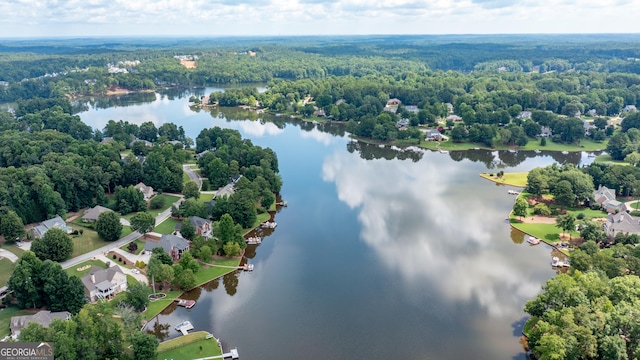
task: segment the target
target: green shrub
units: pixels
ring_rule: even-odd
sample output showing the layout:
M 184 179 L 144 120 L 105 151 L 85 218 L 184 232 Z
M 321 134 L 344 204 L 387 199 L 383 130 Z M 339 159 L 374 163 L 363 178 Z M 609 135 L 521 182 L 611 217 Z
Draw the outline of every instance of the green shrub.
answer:
M 579 213 L 576 217 L 576 219 L 581 220 L 585 218 L 585 214 L 583 213 Z
M 151 209 L 159 209 L 163 207 L 165 203 L 165 199 L 164 198 L 159 196 L 156 196 L 151 199 L 149 204 Z
M 550 216 L 552 213 L 550 209 L 547 205 L 543 203 L 538 203 L 540 204 L 536 204 L 533 209 L 534 214 L 544 216 Z

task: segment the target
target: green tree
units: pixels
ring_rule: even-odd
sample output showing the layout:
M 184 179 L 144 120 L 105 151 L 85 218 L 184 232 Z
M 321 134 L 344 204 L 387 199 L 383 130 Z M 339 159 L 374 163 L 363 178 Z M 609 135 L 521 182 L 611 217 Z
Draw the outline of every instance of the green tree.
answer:
M 544 334 L 541 338 L 538 346 L 535 347 L 534 352 L 537 356 L 538 354 L 540 360 L 561 360 L 565 359 L 566 349 L 565 339 L 559 335 L 553 334 Z
M 516 199 L 513 209 L 513 211 L 514 215 L 519 217 L 521 218 L 527 215 L 528 204 L 525 198 L 520 196 L 519 195 Z
M 552 191 L 552 195 L 553 194 L 557 203 L 563 206 L 570 206 L 574 204 L 575 200 L 575 195 L 572 187 L 570 182 L 566 180 L 560 180 L 555 186 Z
M 124 302 L 132 307 L 135 311 L 142 312 L 146 308 L 149 303 L 149 296 L 153 290 L 149 286 L 140 282 L 135 282 L 129 285 L 125 294 L 125 298 Z
M 63 261 L 69 258 L 73 251 L 73 243 L 71 239 L 63 230 L 57 228 L 53 228 L 48 230 L 42 238 L 37 238 L 33 240 L 31 249 L 40 260 L 46 260 L 48 259 L 56 262 Z
M 138 212 L 130 219 L 130 223 L 132 231 L 138 231 L 141 233 L 146 233 L 152 231 L 155 226 L 155 217 L 151 213 L 145 212 Z
M 114 241 L 120 238 L 122 231 L 123 227 L 120 221 L 119 215 L 115 212 L 109 211 L 111 212 L 104 212 L 99 215 L 95 225 L 95 228 L 98 234 L 103 240 L 108 241 Z
M 182 192 L 186 200 L 187 199 L 192 198 L 199 199 L 200 195 L 200 192 L 197 184 L 193 181 L 189 181 L 184 184 Z
M 154 360 L 158 357 L 157 352 L 158 342 L 155 336 L 141 332 L 142 331 L 134 332 L 131 338 L 131 342 L 133 349 L 133 358 L 137 360 Z
M 194 226 L 191 222 L 189 217 L 182 222 L 180 230 L 180 233 L 185 239 L 192 240 L 196 234 L 196 231 Z
M 198 272 L 200 268 L 200 266 L 197 261 L 193 258 L 192 254 L 188 251 L 187 251 L 182 254 L 181 260 L 180 258 L 179 263 L 181 265 L 182 269 L 190 269 L 194 274 Z
M 0 232 L 4 237 L 7 242 L 11 243 L 21 239 L 26 235 L 24 225 L 21 218 L 13 211 L 9 210 L 0 220 Z
M 565 232 L 569 232 L 569 237 L 571 238 L 570 230 L 571 231 L 575 229 L 575 217 L 570 213 L 567 214 L 558 216 L 556 219 L 556 226 L 562 229 L 563 233 Z
M 239 255 L 242 249 L 240 247 L 238 243 L 234 242 L 229 242 L 223 245 L 223 250 L 225 253 L 227 257 L 234 257 Z
M 200 249 L 199 252 L 199 256 L 201 260 L 205 263 L 207 263 L 211 260 L 212 252 L 211 248 L 207 245 L 203 245 Z
M 196 286 L 196 282 L 197 280 L 194 273 L 193 273 L 192 269 L 183 269 L 180 264 L 174 265 L 174 271 L 175 275 L 172 283 L 184 290 L 189 290 Z
M 165 203 L 165 198 L 160 196 L 154 196 L 149 202 L 149 207 L 152 209 L 159 209 L 163 207 Z
M 42 288 L 41 284 L 40 273 L 42 265 L 42 261 L 36 257 L 34 253 L 30 251 L 26 251 L 19 258 L 8 282 L 8 288 L 12 291 L 19 307 L 22 308 L 30 307 L 35 308 L 42 306 L 42 302 L 40 292 Z
M 640 162 L 640 153 L 639 153 L 636 151 L 630 153 L 625 156 L 624 161 L 628 163 L 633 166 L 637 166 Z

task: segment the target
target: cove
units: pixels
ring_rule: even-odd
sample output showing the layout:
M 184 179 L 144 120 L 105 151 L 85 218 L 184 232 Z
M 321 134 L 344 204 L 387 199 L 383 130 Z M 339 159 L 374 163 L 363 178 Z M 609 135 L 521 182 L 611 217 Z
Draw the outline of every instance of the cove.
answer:
M 173 326 L 188 319 L 197 330 L 206 330 L 221 338 L 225 349 L 237 347 L 243 359 L 526 359 L 518 338 L 527 315 L 522 310 L 524 303 L 538 294 L 542 284 L 556 273 L 549 266 L 551 249 L 545 246 L 530 247 L 504 221 L 515 199 L 507 193 L 508 187 L 496 185 L 478 177 L 481 172 L 523 171 L 557 162 L 583 163 L 589 160 L 585 154 L 472 151 L 444 154 L 416 149 L 404 150 L 353 142 L 338 125 L 307 123 L 234 109 L 194 110 L 187 105 L 190 94 L 208 94 L 212 88 L 124 96 L 78 103 L 84 123 L 102 130 L 109 119 L 140 123 L 151 120 L 157 127 L 168 121 L 182 127 L 194 141 L 201 129 L 216 126 L 236 129 L 256 144 L 276 151 L 284 184 L 281 195 L 289 205 L 274 216 L 279 226 L 260 245 L 250 247 L 246 255 L 255 266 L 253 273 L 233 273 L 193 291 L 187 296 L 198 301 L 194 309 L 169 308 L 147 327 L 162 339 L 179 336 Z

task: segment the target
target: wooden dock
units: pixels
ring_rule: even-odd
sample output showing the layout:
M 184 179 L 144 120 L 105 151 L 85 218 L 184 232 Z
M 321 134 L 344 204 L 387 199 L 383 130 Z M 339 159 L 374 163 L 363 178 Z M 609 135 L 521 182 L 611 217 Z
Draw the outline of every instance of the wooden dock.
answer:
M 224 353 L 221 355 L 208 357 L 193 359 L 196 360 L 200 360 L 221 359 L 230 359 L 235 360 L 239 359 L 239 354 L 237 348 L 233 348 L 235 349 L 231 349 L 228 353 Z
M 189 300 L 177 298 L 173 300 L 178 303 L 176 304 L 179 306 L 180 306 L 190 309 L 196 304 L 196 301 L 194 300 Z

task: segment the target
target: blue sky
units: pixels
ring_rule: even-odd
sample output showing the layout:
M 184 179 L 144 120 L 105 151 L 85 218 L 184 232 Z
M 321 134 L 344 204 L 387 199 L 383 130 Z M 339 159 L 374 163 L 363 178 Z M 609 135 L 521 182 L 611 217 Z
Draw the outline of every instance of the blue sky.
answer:
M 640 0 L 514 0 L 268 0 L 0 0 L 0 37 L 67 36 L 171 35 L 179 36 L 190 35 L 208 36 L 225 35 L 291 35 L 356 34 L 494 34 L 519 33 L 638 33 L 640 28 L 636 19 L 640 13 Z

